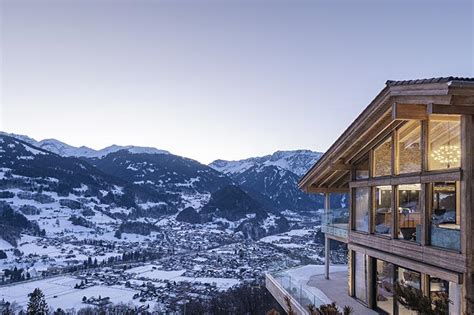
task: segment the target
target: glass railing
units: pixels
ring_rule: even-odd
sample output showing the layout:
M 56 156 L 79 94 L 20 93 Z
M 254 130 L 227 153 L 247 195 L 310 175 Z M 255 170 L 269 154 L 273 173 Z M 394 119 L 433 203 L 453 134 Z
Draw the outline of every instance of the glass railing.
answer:
M 322 232 L 342 237 L 347 238 L 348 232 L 349 213 L 348 209 L 341 208 L 339 209 L 327 209 L 322 216 Z
M 323 300 L 312 292 L 305 282 L 299 281 L 293 278 L 289 275 L 285 273 L 285 271 L 280 272 L 272 273 L 270 275 L 286 292 L 290 296 L 303 308 L 307 310 L 307 307 L 312 304 L 318 307 L 323 304 L 328 302 Z

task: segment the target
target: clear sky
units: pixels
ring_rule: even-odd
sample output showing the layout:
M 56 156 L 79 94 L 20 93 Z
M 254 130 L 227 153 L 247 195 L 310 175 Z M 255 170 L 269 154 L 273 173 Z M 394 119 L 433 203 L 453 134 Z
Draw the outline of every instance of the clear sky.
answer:
M 113 144 L 154 146 L 207 163 L 217 158 L 238 159 L 288 149 L 326 150 L 382 88 L 387 79 L 408 79 L 450 75 L 474 76 L 474 4 L 471 0 L 329 1 L 230 1 L 145 1 L 79 0 L 45 1 L 1 0 L 1 77 L 0 130 L 28 135 L 36 139 L 55 138 L 76 146 L 85 145 L 98 149 Z

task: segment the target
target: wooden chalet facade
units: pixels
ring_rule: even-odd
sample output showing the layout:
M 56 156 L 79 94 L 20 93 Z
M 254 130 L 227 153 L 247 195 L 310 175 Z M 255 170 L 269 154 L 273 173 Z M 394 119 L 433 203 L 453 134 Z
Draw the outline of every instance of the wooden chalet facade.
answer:
M 450 301 L 450 314 L 474 314 L 474 78 L 443 77 L 430 79 L 403 81 L 387 81 L 386 86 L 299 182 L 299 187 L 306 192 L 326 194 L 327 215 L 331 217 L 330 193 L 347 193 L 350 199 L 347 224 L 339 224 L 347 233 L 336 233 L 329 223 L 322 227 L 326 237 L 326 245 L 332 239 L 347 243 L 349 251 L 348 294 L 369 308 L 383 314 L 415 314 L 397 303 L 393 291 L 394 282 L 417 288 L 434 300 L 448 294 Z M 328 220 L 332 225 L 337 226 L 337 220 Z

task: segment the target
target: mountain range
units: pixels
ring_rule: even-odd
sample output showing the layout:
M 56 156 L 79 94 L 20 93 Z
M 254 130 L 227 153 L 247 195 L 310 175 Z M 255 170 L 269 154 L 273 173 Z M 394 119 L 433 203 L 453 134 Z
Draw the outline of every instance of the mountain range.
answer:
M 308 150 L 278 151 L 271 155 L 236 161 L 217 160 L 208 165 L 155 148 L 113 145 L 98 151 L 87 147 L 75 147 L 54 139 L 37 141 L 27 136 L 0 133 L 0 202 L 28 218 L 32 213 L 37 214 L 47 211 L 54 211 L 54 206 L 61 207 L 73 223 L 89 228 L 101 225 L 93 219 L 105 215 L 114 223 L 104 229 L 120 229 L 127 221 L 127 227 L 149 224 L 150 220 L 168 217 L 190 224 L 214 224 L 225 230 L 240 233 L 249 238 L 259 238 L 269 234 L 277 233 L 290 229 L 290 224 L 281 213 L 286 210 L 295 212 L 316 210 L 322 207 L 322 196 L 304 194 L 296 188 L 298 179 L 322 154 Z

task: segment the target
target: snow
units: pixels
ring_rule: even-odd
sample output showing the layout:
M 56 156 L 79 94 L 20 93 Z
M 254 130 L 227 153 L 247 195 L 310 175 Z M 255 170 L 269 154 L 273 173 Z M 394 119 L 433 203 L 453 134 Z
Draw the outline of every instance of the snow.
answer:
M 282 240 L 290 240 L 291 238 L 291 237 L 284 235 L 272 235 L 260 239 L 259 241 L 261 242 L 270 243 L 276 242 Z
M 42 151 L 36 149 L 27 145 L 24 145 L 23 143 L 23 145 L 26 150 L 34 155 L 39 155 L 37 154 L 43 155 L 47 154 L 46 153 Z
M 304 248 L 304 246 L 299 244 L 287 243 L 278 243 L 280 244 L 275 244 L 276 246 L 284 248 Z
M 128 273 L 135 274 L 137 278 L 146 278 L 154 280 L 171 280 L 180 276 L 184 274 L 187 270 L 182 270 L 168 271 L 157 269 L 161 266 L 151 265 L 145 265 L 147 266 L 135 267 L 124 272 Z
M 42 280 L 23 282 L 21 284 L 11 285 L 0 288 L 0 299 L 3 298 L 8 301 L 16 301 L 21 307 L 26 307 L 28 300 L 28 294 L 32 292 L 35 288 L 41 288 L 45 296 L 48 306 L 52 307 L 55 309 L 59 307 L 66 310 L 73 308 L 77 310 L 88 305 L 81 302 L 83 296 L 89 297 L 94 296 L 110 297 L 110 300 L 115 303 L 125 303 L 133 301 L 133 295 L 138 291 L 122 287 L 114 287 L 98 285 L 82 289 L 74 289 L 74 285 L 81 282 L 73 277 L 61 276 Z
M 2 167 L 0 169 L 0 180 L 5 178 L 5 173 L 8 173 L 6 172 L 11 171 L 11 169 Z
M 2 132 L 0 132 L 2 134 L 13 137 L 26 142 L 32 145 L 57 154 L 63 156 L 69 157 L 72 156 L 77 157 L 102 158 L 108 154 L 122 150 L 126 150 L 133 154 L 140 154 L 144 153 L 149 154 L 171 154 L 167 151 L 151 147 L 144 147 L 128 145 L 127 146 L 113 145 L 107 147 L 99 150 L 96 150 L 85 146 L 75 147 L 55 139 L 46 139 L 39 141 L 36 140 L 23 135 L 10 134 Z M 46 153 L 30 147 L 24 146 L 27 150 L 35 155 L 38 154 L 46 154 Z
M 180 183 L 174 184 L 178 187 L 190 187 L 190 188 L 194 186 L 194 182 L 195 183 L 200 181 L 200 177 L 195 177 L 197 178 L 190 178 L 186 181 L 184 183 Z M 175 172 L 173 173 L 176 175 L 178 175 Z
M 0 250 L 6 250 L 11 249 L 14 247 L 11 244 L 6 241 L 2 239 L 0 239 Z
M 211 196 L 212 195 L 207 193 L 203 193 L 187 194 L 184 193 L 180 195 L 183 203 L 184 204 L 183 209 L 189 207 L 193 207 L 193 208 L 198 210 L 202 208 L 203 206 L 209 202 Z
M 144 266 L 137 267 L 124 271 L 127 273 L 134 274 L 137 279 L 148 279 L 158 281 L 162 281 L 166 280 L 178 282 L 203 283 L 214 284 L 221 290 L 225 290 L 240 283 L 239 279 L 227 278 L 203 277 L 194 277 L 184 276 L 186 269 L 178 270 L 173 270 L 169 271 L 163 270 L 159 270 L 160 266 L 154 265 L 146 265 Z M 198 261 L 204 261 L 208 259 L 202 258 Z M 199 260 L 196 257 L 195 261 Z
M 322 153 L 308 150 L 296 150 L 292 151 L 277 151 L 273 154 L 260 157 L 257 157 L 233 161 L 217 160 L 208 165 L 218 171 L 219 171 L 229 175 L 240 174 L 255 166 L 275 166 L 285 170 L 290 171 L 300 176 L 306 173 L 309 169 L 322 155 Z
M 203 277 L 178 277 L 173 281 L 180 282 L 201 283 L 215 284 L 218 289 L 223 291 L 228 289 L 240 283 L 239 280 L 231 278 L 223 278 Z
M 138 169 L 137 168 L 132 166 L 133 165 L 128 165 L 126 169 L 134 171 L 138 171 Z
M 295 229 L 297 230 L 292 230 L 288 232 L 285 233 L 285 235 L 294 236 L 303 236 L 311 233 L 314 230 L 302 229 Z

